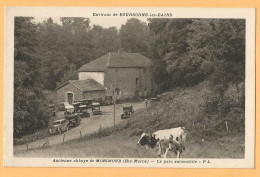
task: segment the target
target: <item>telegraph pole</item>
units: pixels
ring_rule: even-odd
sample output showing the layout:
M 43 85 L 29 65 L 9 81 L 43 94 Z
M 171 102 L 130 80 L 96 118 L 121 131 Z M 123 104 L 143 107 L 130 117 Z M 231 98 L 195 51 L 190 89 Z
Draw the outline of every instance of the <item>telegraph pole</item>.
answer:
M 115 89 L 117 86 L 115 83 L 113 86 L 113 96 L 114 110 L 114 134 L 116 130 L 115 123 L 115 118 L 116 117 L 115 113 L 116 115 L 115 111 L 116 97 Z
M 114 95 L 113 93 L 114 101 L 114 134 L 115 132 L 115 104 L 116 100 L 115 102 L 116 98 L 115 95 L 115 91 L 113 91 Z

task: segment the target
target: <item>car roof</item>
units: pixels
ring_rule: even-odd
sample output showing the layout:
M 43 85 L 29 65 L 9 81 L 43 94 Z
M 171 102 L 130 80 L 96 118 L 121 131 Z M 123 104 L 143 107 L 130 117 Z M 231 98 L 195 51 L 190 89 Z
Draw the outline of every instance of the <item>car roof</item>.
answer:
M 91 104 L 95 106 L 96 105 L 100 105 L 100 103 L 96 102 Z
M 83 105 L 79 106 L 80 108 L 83 107 L 88 107 L 86 105 Z
M 124 105 L 123 108 L 133 107 L 132 106 L 132 105 Z
M 75 108 L 71 105 L 68 105 L 64 107 L 67 109 L 73 109 Z
M 56 122 L 60 122 L 65 120 L 67 119 L 58 119 L 60 120 L 53 121 L 53 123 Z

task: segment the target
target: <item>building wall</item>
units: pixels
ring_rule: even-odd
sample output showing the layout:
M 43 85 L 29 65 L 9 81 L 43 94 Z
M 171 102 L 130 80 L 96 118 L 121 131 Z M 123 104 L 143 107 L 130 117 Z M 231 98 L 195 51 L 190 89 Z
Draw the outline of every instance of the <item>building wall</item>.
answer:
M 97 98 L 101 98 L 103 102 L 104 100 L 105 102 L 105 91 L 90 91 L 88 92 L 84 92 L 83 94 L 83 98 L 86 99 L 90 99 L 91 100 Z
M 62 87 L 57 90 L 56 91 L 56 104 L 58 104 L 62 102 L 66 102 L 67 101 L 66 96 L 67 98 L 66 93 L 73 93 L 74 95 L 74 101 L 79 101 L 83 99 L 87 99 L 102 98 L 102 101 L 106 100 L 105 99 L 105 91 L 90 91 L 82 93 L 81 91 L 72 84 L 68 84 Z
M 107 89 L 108 91 L 111 90 L 115 89 L 117 87 L 120 91 L 119 95 L 120 94 L 121 99 L 131 98 L 135 97 L 137 90 L 139 93 L 139 97 L 146 96 L 150 96 L 152 92 L 152 90 L 155 90 L 154 85 L 153 83 L 152 85 L 152 75 L 150 69 L 146 68 L 107 68 L 105 72 L 104 85 Z
M 79 72 L 78 75 L 79 80 L 95 79 L 93 80 L 95 80 L 102 85 L 104 85 L 104 72 Z
M 62 102 L 66 102 L 67 101 L 66 98 L 66 93 L 70 92 L 74 94 L 74 101 L 78 101 L 82 99 L 83 97 L 83 95 L 81 91 L 73 85 L 69 83 L 68 84 L 56 90 L 56 97 L 57 101 L 56 103 L 58 104 Z

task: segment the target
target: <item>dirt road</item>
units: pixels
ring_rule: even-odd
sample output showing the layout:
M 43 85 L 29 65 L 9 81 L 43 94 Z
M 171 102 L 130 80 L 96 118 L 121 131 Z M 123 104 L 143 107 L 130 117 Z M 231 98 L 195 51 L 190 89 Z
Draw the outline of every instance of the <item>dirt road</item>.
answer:
M 108 106 L 101 106 L 102 115 L 93 115 L 90 110 L 90 117 L 88 118 L 83 118 L 81 119 L 81 123 L 79 126 L 75 127 L 64 133 L 51 136 L 48 138 L 50 147 L 52 145 L 53 145 L 62 143 L 64 135 L 65 133 L 65 141 L 68 141 L 73 139 L 80 138 L 80 131 L 82 135 L 83 136 L 97 131 L 101 128 L 110 127 L 114 125 L 114 108 L 113 104 Z M 116 111 L 115 122 L 117 124 L 125 120 L 122 120 L 120 116 L 121 116 L 122 110 L 124 104 L 117 104 L 115 108 Z M 135 110 L 146 107 L 145 102 L 132 102 L 126 104 L 132 104 Z M 29 148 L 34 148 L 42 146 L 45 140 L 37 140 L 37 141 L 30 143 L 29 144 Z M 14 146 L 14 152 L 22 151 L 26 150 L 26 145 L 16 145 L 18 146 Z M 64 112 L 59 112 L 57 115 L 56 119 L 63 118 L 64 118 L 63 113 Z

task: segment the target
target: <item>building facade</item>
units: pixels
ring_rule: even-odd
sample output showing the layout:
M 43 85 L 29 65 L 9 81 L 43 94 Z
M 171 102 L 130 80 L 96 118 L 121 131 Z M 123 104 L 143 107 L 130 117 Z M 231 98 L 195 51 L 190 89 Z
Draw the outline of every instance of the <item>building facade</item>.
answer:
M 118 99 L 130 99 L 136 97 L 145 97 L 150 96 L 155 94 L 157 88 L 153 81 L 151 69 L 152 63 L 149 58 L 145 57 L 138 53 L 109 53 L 96 59 L 82 66 L 78 71 L 78 76 L 79 80 L 92 79 L 104 86 L 106 90 L 105 94 L 108 95 L 116 94 Z
M 104 102 L 105 98 L 105 87 L 100 84 L 94 80 L 92 79 L 87 79 L 85 80 L 71 80 L 63 84 L 56 88 L 56 104 L 58 104 L 62 102 L 68 102 L 71 104 L 77 101 L 79 101 L 83 99 L 102 99 Z

